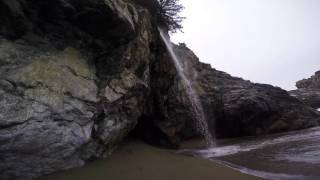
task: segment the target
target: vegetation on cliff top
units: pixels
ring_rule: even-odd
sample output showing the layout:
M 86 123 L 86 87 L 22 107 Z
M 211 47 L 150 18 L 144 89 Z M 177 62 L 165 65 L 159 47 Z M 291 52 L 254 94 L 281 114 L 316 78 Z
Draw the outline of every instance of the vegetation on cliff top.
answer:
M 179 0 L 135 0 L 135 2 L 147 8 L 153 16 L 158 25 L 159 26 L 173 33 L 178 32 L 176 31 L 181 31 L 183 27 L 182 23 L 185 18 L 180 15 L 181 12 L 184 8 L 182 4 L 181 4 Z
M 180 15 L 181 11 L 185 8 L 180 4 L 179 0 L 158 0 L 160 7 L 157 13 L 158 17 L 157 16 L 159 25 L 164 25 L 168 30 L 172 32 L 177 32 L 175 31 L 180 30 L 181 32 L 182 26 L 182 21 L 186 18 L 181 16 Z

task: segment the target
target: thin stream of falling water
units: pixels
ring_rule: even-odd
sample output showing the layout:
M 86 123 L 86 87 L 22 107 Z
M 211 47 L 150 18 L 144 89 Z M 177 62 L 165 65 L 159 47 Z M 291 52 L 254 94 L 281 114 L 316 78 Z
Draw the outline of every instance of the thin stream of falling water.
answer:
M 177 70 L 178 74 L 182 81 L 182 83 L 184 87 L 188 97 L 191 103 L 192 109 L 196 116 L 198 129 L 204 137 L 208 145 L 209 146 L 213 146 L 215 145 L 215 141 L 210 131 L 209 130 L 204 111 L 201 103 L 199 99 L 198 95 L 195 91 L 190 81 L 187 77 L 185 73 L 185 70 L 182 65 L 180 60 L 176 54 L 173 49 L 173 47 L 169 39 L 169 36 L 165 34 L 163 30 L 159 28 L 159 30 L 161 37 L 165 44 L 174 63 L 175 67 Z

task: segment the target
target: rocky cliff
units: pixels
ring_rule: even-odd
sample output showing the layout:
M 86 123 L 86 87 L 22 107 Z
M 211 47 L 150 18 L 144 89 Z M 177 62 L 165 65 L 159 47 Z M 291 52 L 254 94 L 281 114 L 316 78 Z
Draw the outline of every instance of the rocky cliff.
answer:
M 316 109 L 320 109 L 320 71 L 317 71 L 313 76 L 308 79 L 304 79 L 297 82 L 296 85 L 298 89 L 290 92 L 292 96 L 296 97 L 306 104 Z
M 257 135 L 288 131 L 316 126 L 320 123 L 319 113 L 307 105 L 303 104 L 297 99 L 290 96 L 288 92 L 279 88 L 264 84 L 256 84 L 214 69 L 209 65 L 200 62 L 194 53 L 183 44 L 181 44 L 174 49 L 184 62 L 184 66 L 190 74 L 188 79 L 192 79 L 195 87 L 200 97 L 205 110 L 207 119 L 212 132 L 219 138 Z M 163 131 L 172 133 L 166 136 L 174 135 L 172 132 L 176 132 L 178 137 L 186 138 L 192 134 L 193 121 L 188 120 L 192 115 L 188 114 L 188 111 L 182 109 L 188 109 L 188 102 L 187 97 L 179 87 L 179 79 L 174 79 L 171 85 L 163 86 L 163 82 L 168 80 L 157 81 L 153 81 L 157 87 L 151 92 L 159 94 L 155 106 L 161 106 L 156 109 L 162 109 L 156 117 L 166 117 L 159 120 L 156 118 L 149 118 L 157 124 L 165 124 L 169 127 L 179 127 L 185 125 L 179 129 Z M 170 58 L 167 54 L 163 54 L 160 61 L 154 62 L 161 68 L 156 68 L 161 79 L 168 78 L 170 72 L 166 72 L 165 64 L 170 64 Z M 165 87 L 166 91 L 159 92 Z M 185 103 L 185 107 L 179 107 Z M 167 102 L 160 102 L 167 99 Z M 174 73 L 174 68 L 170 71 Z
M 127 0 L 0 0 L 0 154 L 0 179 L 30 179 L 54 172 L 80 166 L 96 159 L 108 156 L 120 141 L 130 134 L 140 137 L 150 143 L 176 147 L 183 140 L 200 135 L 195 126 L 195 117 L 191 112 L 189 103 L 171 60 L 159 36 L 156 23 L 146 7 Z M 286 91 L 267 85 L 255 84 L 213 69 L 209 65 L 201 63 L 195 55 L 183 44 L 175 48 L 189 74 L 188 74 L 201 98 L 211 131 L 219 137 L 232 137 L 280 132 L 311 127 L 319 124 L 319 113 L 291 96 Z

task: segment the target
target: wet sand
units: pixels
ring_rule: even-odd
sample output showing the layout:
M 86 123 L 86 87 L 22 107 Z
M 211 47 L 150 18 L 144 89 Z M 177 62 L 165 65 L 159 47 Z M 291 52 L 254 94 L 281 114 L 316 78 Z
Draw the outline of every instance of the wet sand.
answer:
M 142 142 L 134 140 L 130 140 L 120 145 L 110 158 L 92 163 L 84 167 L 70 170 L 41 178 L 39 180 L 256 180 L 261 178 L 251 176 L 237 171 L 217 163 L 208 160 L 177 154 L 176 151 L 157 148 L 147 145 Z

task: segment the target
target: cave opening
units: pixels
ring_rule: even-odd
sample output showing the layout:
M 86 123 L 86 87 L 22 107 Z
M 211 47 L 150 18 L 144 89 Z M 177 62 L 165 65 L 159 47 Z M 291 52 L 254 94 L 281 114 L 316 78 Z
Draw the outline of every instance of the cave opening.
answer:
M 148 144 L 161 147 L 171 148 L 173 149 L 178 148 L 178 144 L 176 142 L 172 142 L 172 141 L 155 123 L 153 119 L 157 117 L 152 117 L 144 115 L 142 115 L 138 120 L 138 122 L 134 129 L 132 130 L 128 136 L 128 138 L 132 138 L 139 139 L 147 143 Z

